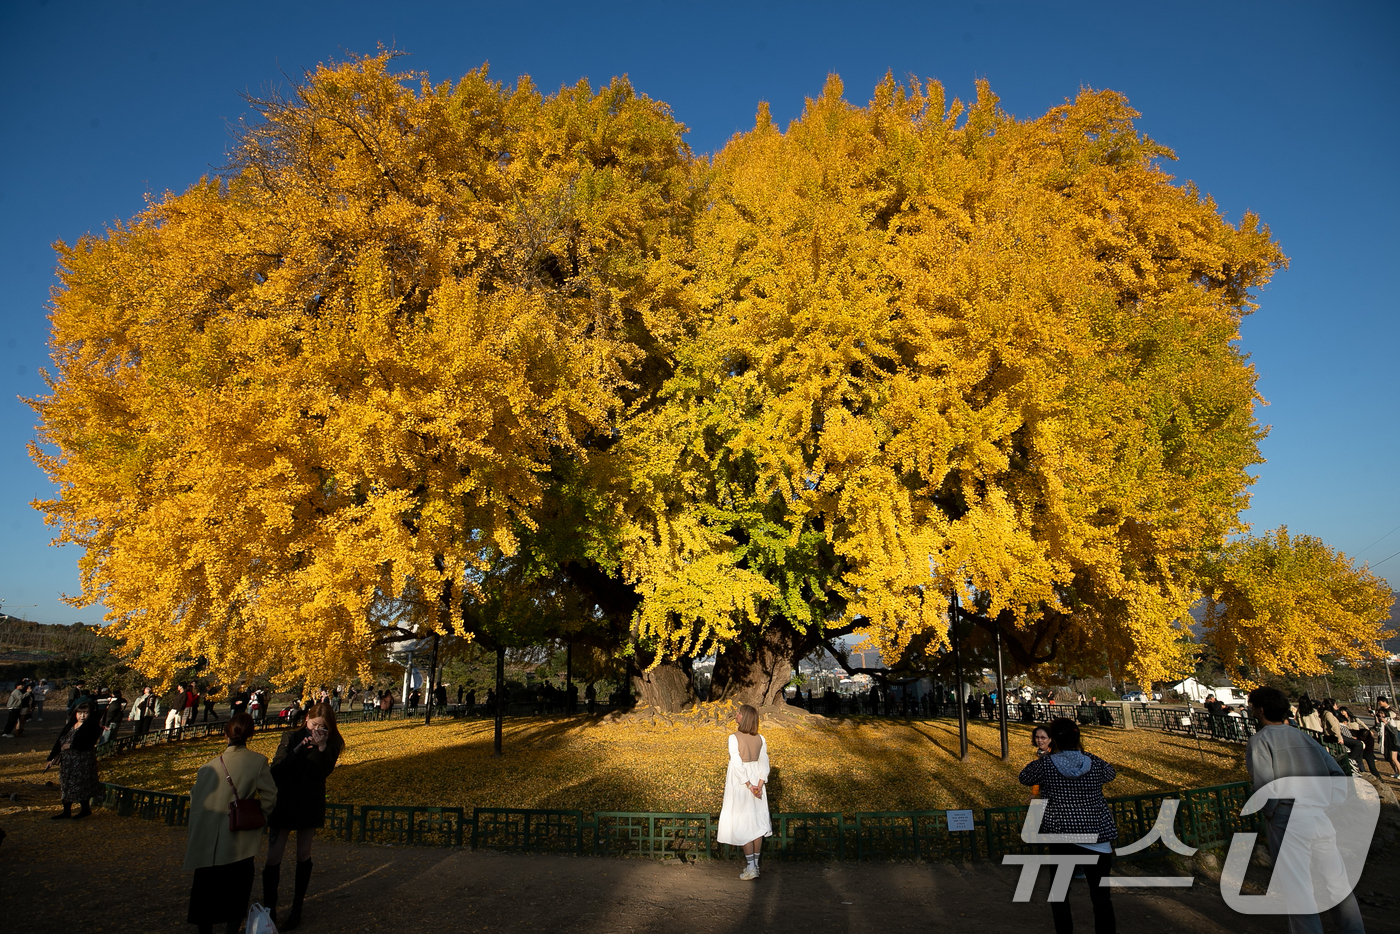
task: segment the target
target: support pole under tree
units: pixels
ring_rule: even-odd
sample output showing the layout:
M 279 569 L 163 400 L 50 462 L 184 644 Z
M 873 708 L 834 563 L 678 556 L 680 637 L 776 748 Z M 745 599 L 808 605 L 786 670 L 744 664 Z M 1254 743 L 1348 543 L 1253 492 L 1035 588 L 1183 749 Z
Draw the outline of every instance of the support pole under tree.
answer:
M 572 706 L 571 699 L 572 695 L 571 691 L 572 687 L 572 639 L 571 636 L 567 643 L 566 656 L 566 672 L 565 703 L 570 706 L 567 712 L 571 715 L 575 712 Z
M 407 660 L 405 663 L 405 671 L 402 690 L 401 704 L 406 711 L 411 685 L 412 674 L 414 670 L 413 666 L 415 653 L 409 650 Z
M 494 755 L 498 757 L 502 755 L 502 744 L 504 705 L 504 671 L 505 649 L 504 645 L 498 645 L 496 652 L 496 677 L 495 700 L 496 704 L 494 726 Z
M 429 725 L 432 719 L 433 707 L 435 700 L 435 690 L 438 677 L 437 669 L 440 634 L 434 630 L 433 637 L 433 645 L 429 678 L 427 702 L 427 711 L 425 717 L 425 725 Z
M 1001 751 L 1001 761 L 1010 761 L 1009 747 L 1007 712 L 1007 705 L 1005 693 L 1005 682 L 1003 670 L 1002 633 L 998 624 L 996 632 L 997 674 L 997 686 Z
M 440 679 L 438 671 L 439 651 L 441 632 L 448 631 L 452 621 L 452 583 L 448 580 L 443 586 L 438 605 L 438 626 L 433 633 L 433 645 L 428 676 L 427 691 L 427 708 L 425 716 L 425 726 L 431 723 L 437 683 Z M 437 563 L 440 571 L 445 566 L 439 557 Z
M 969 760 L 966 711 L 965 704 L 963 670 L 960 651 L 960 641 L 957 633 L 958 613 L 958 601 L 956 591 L 951 598 L 950 630 L 955 666 L 955 675 L 957 683 L 956 693 L 959 723 L 960 747 L 961 760 L 965 762 Z
M 1390 690 L 1389 701 L 1393 707 L 1396 703 L 1395 688 L 1390 666 L 1391 660 L 1388 655 L 1383 661 Z

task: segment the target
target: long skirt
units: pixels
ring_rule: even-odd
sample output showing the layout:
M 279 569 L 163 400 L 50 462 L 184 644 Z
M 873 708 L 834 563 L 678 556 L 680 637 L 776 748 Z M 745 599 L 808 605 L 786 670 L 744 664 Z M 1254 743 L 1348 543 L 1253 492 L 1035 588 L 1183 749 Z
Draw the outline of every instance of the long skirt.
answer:
M 718 824 L 716 838 L 719 843 L 740 846 L 760 838 L 773 835 L 766 784 L 760 797 L 755 797 L 743 783 L 743 779 L 732 775 L 728 778 Z
M 87 803 L 94 797 L 102 793 L 102 788 L 98 774 L 96 756 L 94 750 L 76 750 L 71 749 L 60 752 L 59 769 L 61 800 L 70 803 Z
M 192 924 L 205 925 L 243 919 L 248 911 L 254 878 L 254 856 L 233 863 L 204 867 L 195 870 L 190 899 L 187 921 Z

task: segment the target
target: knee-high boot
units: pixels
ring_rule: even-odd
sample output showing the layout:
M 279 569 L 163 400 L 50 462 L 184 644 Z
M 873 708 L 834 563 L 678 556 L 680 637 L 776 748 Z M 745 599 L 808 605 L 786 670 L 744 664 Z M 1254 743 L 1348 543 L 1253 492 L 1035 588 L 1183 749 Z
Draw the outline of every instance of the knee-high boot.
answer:
M 262 873 L 263 891 L 262 906 L 269 910 L 274 926 L 276 923 L 276 909 L 278 897 L 278 891 L 280 880 L 280 864 L 266 865 Z
M 280 927 L 280 931 L 291 931 L 300 924 L 302 908 L 312 871 L 312 860 L 305 860 L 296 862 L 296 870 L 294 896 L 290 913 L 285 924 Z

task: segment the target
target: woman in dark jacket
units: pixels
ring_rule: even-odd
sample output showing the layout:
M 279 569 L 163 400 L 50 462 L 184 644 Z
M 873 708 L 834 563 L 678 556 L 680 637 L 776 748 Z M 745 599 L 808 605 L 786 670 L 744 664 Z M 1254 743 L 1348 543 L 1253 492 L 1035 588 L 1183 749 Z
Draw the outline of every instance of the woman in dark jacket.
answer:
M 80 810 L 76 817 L 83 818 L 91 815 L 90 800 L 101 792 L 95 749 L 103 729 L 101 717 L 96 714 L 93 702 L 85 697 L 79 699 L 53 746 L 47 766 L 59 765 L 60 787 L 63 810 L 54 819 L 72 818 L 72 803 L 80 803 Z
M 1039 786 L 1039 796 L 1047 801 L 1039 832 L 1050 834 L 1094 834 L 1097 842 L 1080 844 L 1049 844 L 1050 852 L 1096 858 L 1096 862 L 1083 864 L 1095 917 L 1095 934 L 1115 934 L 1116 922 L 1109 889 L 1099 883 L 1109 872 L 1112 859 L 1112 842 L 1118 835 L 1113 815 L 1103 795 L 1102 786 L 1116 778 L 1113 766 L 1098 757 L 1082 752 L 1079 727 L 1070 718 L 1057 718 L 1048 725 L 1053 751 L 1048 755 L 1041 755 L 1022 770 L 1019 780 L 1025 786 Z M 1074 930 L 1069 900 L 1050 903 L 1056 934 L 1069 934 Z
M 317 703 L 307 710 L 304 727 L 284 734 L 270 769 L 277 785 L 277 806 L 268 819 L 270 830 L 267 859 L 263 873 L 264 905 L 276 919 L 277 892 L 280 880 L 280 865 L 289 836 L 294 829 L 297 833 L 297 858 L 294 896 L 290 915 L 277 927 L 281 931 L 290 931 L 298 927 L 312 869 L 311 847 L 315 832 L 325 824 L 326 780 L 333 770 L 345 743 L 336 725 L 335 715 L 329 703 Z

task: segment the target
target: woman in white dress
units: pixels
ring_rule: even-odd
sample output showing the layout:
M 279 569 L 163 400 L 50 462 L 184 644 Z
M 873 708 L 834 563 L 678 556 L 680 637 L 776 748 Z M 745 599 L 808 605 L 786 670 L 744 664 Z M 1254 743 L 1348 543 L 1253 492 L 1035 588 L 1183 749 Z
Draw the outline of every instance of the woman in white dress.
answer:
M 758 712 L 752 705 L 742 705 L 735 713 L 736 731 L 728 737 L 729 760 L 722 808 L 720 814 L 717 835 L 718 842 L 742 847 L 747 864 L 740 877 L 743 881 L 757 879 L 759 875 L 759 859 L 763 838 L 773 835 L 766 791 L 770 767 L 766 741 L 758 732 Z

